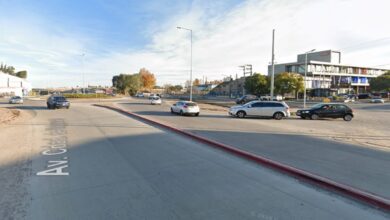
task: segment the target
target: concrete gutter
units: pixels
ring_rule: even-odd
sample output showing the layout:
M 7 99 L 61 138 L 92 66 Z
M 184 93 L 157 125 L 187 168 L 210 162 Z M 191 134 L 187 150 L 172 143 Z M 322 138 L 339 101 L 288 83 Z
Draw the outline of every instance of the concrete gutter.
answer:
M 205 138 L 183 130 L 167 125 L 162 123 L 122 109 L 117 107 L 95 104 L 94 106 L 102 107 L 116 111 L 123 114 L 143 121 L 156 126 L 173 131 L 177 133 L 213 147 L 224 150 L 228 152 L 254 162 L 266 166 L 275 170 L 289 175 L 293 177 L 321 187 L 327 190 L 342 194 L 346 196 L 374 207 L 390 211 L 390 200 L 368 192 L 343 184 L 334 181 L 324 177 L 304 171 L 282 163 L 245 151 L 239 149 L 222 143 Z

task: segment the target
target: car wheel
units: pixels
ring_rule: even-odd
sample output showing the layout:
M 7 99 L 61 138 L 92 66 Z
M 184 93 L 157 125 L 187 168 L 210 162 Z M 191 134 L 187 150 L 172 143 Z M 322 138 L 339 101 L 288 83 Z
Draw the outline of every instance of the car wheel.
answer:
M 276 112 L 273 116 L 273 118 L 277 120 L 281 120 L 284 116 L 281 112 Z
M 199 116 L 199 112 L 194 114 L 196 115 L 194 116 Z
M 344 121 L 351 121 L 353 117 L 351 116 L 353 115 L 348 114 L 343 117 Z
M 313 114 L 309 117 L 313 120 L 318 120 L 319 118 L 320 117 L 316 114 Z
M 247 115 L 246 114 L 244 111 L 241 111 L 237 112 L 237 117 L 242 118 L 243 118 Z
M 69 106 L 65 107 L 68 109 L 71 107 Z

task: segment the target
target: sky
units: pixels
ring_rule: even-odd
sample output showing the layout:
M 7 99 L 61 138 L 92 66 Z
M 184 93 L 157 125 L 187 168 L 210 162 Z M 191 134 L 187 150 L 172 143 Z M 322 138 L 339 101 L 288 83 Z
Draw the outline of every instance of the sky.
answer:
M 189 79 L 190 63 L 190 35 L 188 31 L 178 30 L 177 26 L 185 27 L 193 30 L 193 78 L 221 79 L 230 75 L 242 75 L 239 65 L 252 64 L 255 72 L 267 74 L 267 66 L 271 60 L 272 29 L 275 29 L 275 59 L 277 63 L 296 61 L 296 55 L 312 49 L 321 50 L 333 49 L 342 51 L 342 63 L 390 69 L 390 29 L 388 25 L 390 0 L 323 0 L 319 1 L 305 0 L 159 0 L 15 0 L 0 0 L 0 62 L 13 66 L 18 70 L 28 70 L 28 80 L 36 87 L 74 87 L 84 85 L 97 85 L 110 86 L 112 77 L 120 73 L 135 73 L 144 67 L 155 74 L 158 85 L 173 84 L 182 84 Z

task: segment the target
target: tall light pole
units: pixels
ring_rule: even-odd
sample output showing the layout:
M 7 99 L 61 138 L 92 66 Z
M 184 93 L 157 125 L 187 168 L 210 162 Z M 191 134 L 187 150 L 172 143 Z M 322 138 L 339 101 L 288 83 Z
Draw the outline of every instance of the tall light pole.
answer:
M 306 86 L 307 80 L 306 82 L 307 76 L 307 68 L 308 64 L 306 63 L 308 63 L 307 59 L 308 53 L 314 52 L 315 50 L 316 49 L 312 49 L 312 50 L 305 52 L 305 71 L 304 75 L 305 73 L 304 78 L 304 108 L 306 108 Z
M 275 73 L 274 60 L 275 57 L 274 52 L 274 41 L 275 29 L 273 29 L 272 36 L 272 56 L 271 60 L 272 59 L 271 63 L 272 67 L 271 68 L 271 83 L 270 94 L 271 100 L 273 99 L 274 95 L 274 71 Z
M 190 101 L 192 101 L 192 95 L 193 91 L 192 86 L 193 88 L 192 83 L 192 44 L 193 40 L 192 35 L 192 29 L 190 29 L 182 27 L 177 27 L 177 29 L 186 30 L 186 31 L 190 31 L 190 40 L 191 44 L 190 53 L 191 54 L 190 57 Z
M 85 94 L 85 80 L 84 61 L 85 53 L 83 53 L 81 54 L 82 58 L 82 84 L 83 82 L 82 87 L 82 93 Z

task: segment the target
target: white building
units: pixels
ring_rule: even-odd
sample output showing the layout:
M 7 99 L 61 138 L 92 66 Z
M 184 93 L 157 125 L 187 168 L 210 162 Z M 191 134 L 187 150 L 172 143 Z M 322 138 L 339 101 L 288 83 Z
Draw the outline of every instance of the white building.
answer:
M 32 88 L 31 84 L 24 79 L 4 73 L 0 71 L 0 96 L 26 96 L 30 92 Z
M 357 94 L 366 92 L 370 85 L 370 80 L 381 75 L 389 70 L 387 69 L 341 64 L 341 52 L 332 50 L 312 52 L 307 54 L 307 68 L 306 87 L 311 96 L 326 96 L 332 93 L 347 93 L 352 91 Z M 275 75 L 284 72 L 291 72 L 303 75 L 305 74 L 306 60 L 306 54 L 299 54 L 297 58 L 297 62 L 285 63 L 275 65 Z M 269 66 L 268 71 L 271 75 L 271 66 Z

